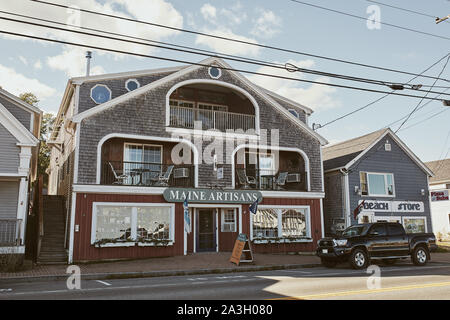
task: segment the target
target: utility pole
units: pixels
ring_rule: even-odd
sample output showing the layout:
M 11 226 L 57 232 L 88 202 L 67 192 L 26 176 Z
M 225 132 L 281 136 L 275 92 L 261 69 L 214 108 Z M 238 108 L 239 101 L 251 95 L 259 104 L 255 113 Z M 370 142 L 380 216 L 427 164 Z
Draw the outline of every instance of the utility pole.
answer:
M 437 24 L 450 18 L 450 15 L 446 15 L 448 16 L 442 18 L 436 17 L 435 22 L 436 20 L 436 24 Z

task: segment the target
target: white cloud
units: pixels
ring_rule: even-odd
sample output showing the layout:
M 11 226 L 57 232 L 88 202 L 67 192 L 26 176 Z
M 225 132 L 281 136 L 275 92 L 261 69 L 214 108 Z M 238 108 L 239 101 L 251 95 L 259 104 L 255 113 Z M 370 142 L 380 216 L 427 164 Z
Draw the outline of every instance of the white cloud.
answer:
M 164 28 L 154 27 L 148 25 L 85 13 L 74 10 L 67 10 L 52 6 L 26 0 L 15 0 L 2 3 L 3 10 L 38 17 L 44 19 L 61 21 L 70 24 L 80 24 L 85 27 L 104 30 L 111 32 L 127 34 L 137 37 L 159 40 L 180 33 L 179 31 Z M 181 29 L 183 25 L 183 17 L 169 2 L 162 0 L 136 0 L 132 1 L 120 0 L 111 0 L 107 2 L 96 0 L 78 0 L 75 5 L 81 8 L 96 12 L 121 16 L 134 19 L 172 26 Z M 18 33 L 74 42 L 83 44 L 141 53 L 150 53 L 154 48 L 126 42 L 121 42 L 99 37 L 92 37 L 84 35 L 12 22 L 3 21 L 2 30 Z M 7 38 L 25 40 L 27 39 L 2 35 Z M 116 57 L 124 57 L 117 53 Z
M 258 85 L 297 102 L 311 108 L 316 111 L 321 110 L 326 110 L 340 106 L 340 102 L 333 98 L 333 93 L 335 93 L 336 89 L 332 87 L 324 85 L 314 84 L 308 86 L 301 82 L 293 80 L 282 79 L 257 75 L 252 75 L 247 77 L 253 82 Z M 292 73 L 282 69 L 276 69 L 268 67 L 262 67 L 257 70 L 258 72 L 300 79 L 304 78 L 302 73 Z M 314 65 L 314 61 L 310 60 L 295 61 L 289 60 L 288 62 L 300 68 L 310 68 Z M 319 77 L 312 80 L 316 81 L 328 83 L 330 78 L 324 77 Z
M 239 2 L 229 8 L 230 9 L 222 8 L 220 11 L 221 17 L 222 15 L 225 19 L 225 23 L 226 22 L 230 25 L 238 25 L 242 23 L 247 20 L 247 14 L 240 3 Z
M 34 68 L 39 70 L 43 68 L 41 60 L 40 59 L 36 61 L 33 65 Z
M 85 55 L 86 51 L 82 48 L 75 48 L 66 46 L 61 54 L 47 58 L 47 64 L 51 69 L 65 72 L 68 77 L 72 77 L 83 76 L 86 74 L 86 60 Z M 95 60 L 95 52 L 91 60 L 90 75 L 94 75 L 106 73 L 103 67 L 94 64 Z
M 259 52 L 259 47 L 242 43 L 232 42 L 225 40 L 200 35 L 196 37 L 195 43 L 204 45 L 212 49 L 217 52 L 228 54 L 236 55 L 237 54 L 242 55 L 253 56 L 257 56 Z M 231 38 L 243 41 L 257 44 L 258 42 L 254 39 L 239 35 L 235 34 L 230 29 L 224 28 L 216 28 L 215 30 L 205 29 L 202 31 L 205 33 L 218 36 L 225 38 Z
M 202 15 L 205 20 L 211 19 L 215 19 L 216 17 L 217 12 L 216 8 L 208 3 L 206 3 L 201 7 L 200 11 Z
M 251 34 L 264 38 L 270 38 L 281 31 L 279 28 L 281 25 L 281 19 L 272 12 L 274 11 L 259 9 L 260 16 L 254 21 L 254 26 L 252 30 L 251 29 Z
M 28 65 L 28 62 L 26 58 L 22 56 L 18 56 L 18 58 L 23 64 Z
M 38 80 L 29 78 L 17 72 L 13 69 L 2 65 L 0 65 L 0 85 L 2 88 L 15 95 L 18 95 L 25 92 L 32 92 L 37 96 L 39 100 L 45 100 L 45 99 L 53 96 L 56 92 L 56 90 L 42 83 Z

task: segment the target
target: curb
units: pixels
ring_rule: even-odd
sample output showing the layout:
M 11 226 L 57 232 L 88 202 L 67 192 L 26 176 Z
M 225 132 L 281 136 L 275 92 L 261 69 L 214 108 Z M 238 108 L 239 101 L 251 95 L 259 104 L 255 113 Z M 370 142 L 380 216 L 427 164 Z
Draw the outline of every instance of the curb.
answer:
M 264 271 L 303 268 L 312 268 L 321 266 L 321 264 L 313 263 L 311 264 L 295 264 L 281 265 L 259 266 L 248 266 L 225 268 L 205 269 L 183 270 L 156 271 L 140 272 L 129 272 L 107 273 L 99 273 L 81 274 L 81 280 L 97 280 L 118 279 L 141 278 L 159 277 L 178 276 L 205 274 L 211 274 L 230 273 L 243 272 Z M 13 277 L 0 279 L 0 283 L 11 281 L 25 281 L 29 282 L 42 281 L 50 281 L 67 280 L 70 274 L 65 274 L 63 275 L 51 275 L 33 276 Z

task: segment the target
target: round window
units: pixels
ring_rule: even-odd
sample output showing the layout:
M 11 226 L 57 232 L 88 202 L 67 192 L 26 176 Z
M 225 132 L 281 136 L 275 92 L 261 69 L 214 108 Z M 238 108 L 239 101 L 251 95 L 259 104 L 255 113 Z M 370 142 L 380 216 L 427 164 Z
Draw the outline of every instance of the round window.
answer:
M 105 85 L 95 85 L 91 90 L 91 96 L 92 100 L 98 104 L 104 103 L 110 100 L 111 98 L 111 90 Z
M 221 71 L 218 67 L 212 66 L 210 68 L 209 66 L 208 72 L 211 77 L 215 79 L 219 78 L 221 75 Z
M 132 91 L 140 87 L 140 86 L 139 82 L 135 79 L 130 79 L 126 82 L 125 86 L 128 91 Z

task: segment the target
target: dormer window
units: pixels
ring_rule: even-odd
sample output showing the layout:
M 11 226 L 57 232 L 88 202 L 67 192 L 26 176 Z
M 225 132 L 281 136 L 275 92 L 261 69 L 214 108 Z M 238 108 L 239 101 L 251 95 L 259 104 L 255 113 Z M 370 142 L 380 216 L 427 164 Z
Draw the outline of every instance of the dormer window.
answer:
M 135 79 L 128 79 L 125 84 L 126 89 L 130 92 L 140 87 L 140 83 Z
M 106 85 L 98 84 L 91 89 L 91 98 L 95 103 L 100 104 L 107 102 L 107 101 L 111 100 L 112 92 Z

